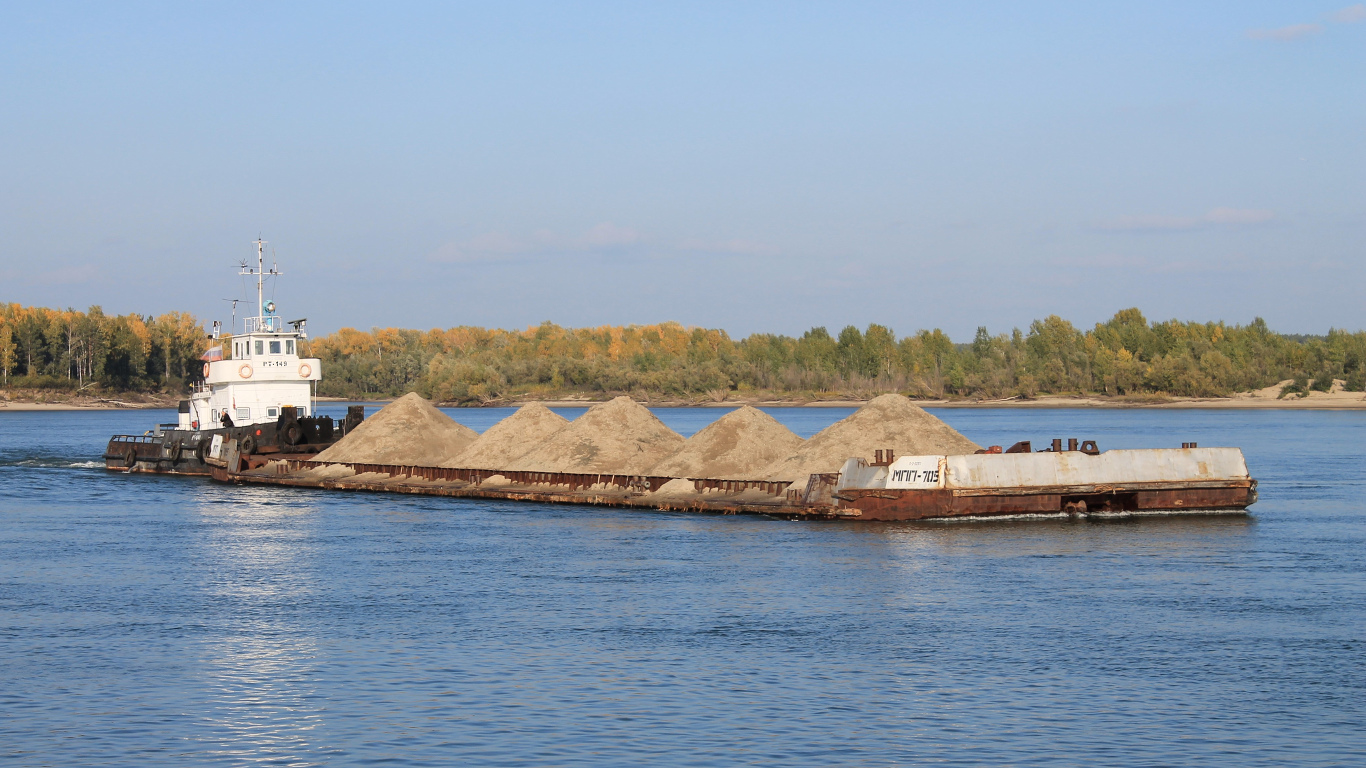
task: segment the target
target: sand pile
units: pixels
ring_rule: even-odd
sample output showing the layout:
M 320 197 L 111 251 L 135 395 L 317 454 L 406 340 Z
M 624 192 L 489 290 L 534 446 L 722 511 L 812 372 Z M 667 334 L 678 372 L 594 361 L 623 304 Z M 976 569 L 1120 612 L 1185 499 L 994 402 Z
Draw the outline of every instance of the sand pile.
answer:
M 832 425 L 810 439 L 792 455 L 761 470 L 760 475 L 769 479 L 804 483 L 810 474 L 838 472 L 849 457 L 861 457 L 871 460 L 875 450 L 892 448 L 896 455 L 949 455 L 974 453 L 980 447 L 937 418 L 929 414 L 901 395 L 890 394 L 875 398 L 850 416 Z
M 647 474 L 680 478 L 751 479 L 768 479 L 759 471 L 797 452 L 805 441 L 767 414 L 749 405 L 727 414 L 687 439 L 682 448 L 652 468 Z
M 438 466 L 461 452 L 478 437 L 477 433 L 451 419 L 415 393 L 409 393 L 380 409 L 339 441 L 314 457 L 317 461 L 355 462 L 426 466 Z
M 654 497 L 661 497 L 676 498 L 688 496 L 694 496 L 698 495 L 693 484 L 690 480 L 682 479 L 674 479 L 667 482 L 651 495 Z
M 334 464 L 305 469 L 295 473 L 291 476 L 311 480 L 335 480 L 356 475 L 354 470 L 348 467 Z
M 480 469 L 506 469 L 518 458 L 524 455 L 558 431 L 568 425 L 569 421 L 540 404 L 527 404 L 488 429 L 459 454 L 450 460 L 443 462 L 441 466 Z
M 623 396 L 595 406 L 516 460 L 507 469 L 526 471 L 625 474 L 642 474 L 681 447 L 685 439 L 661 423 L 647 408 Z

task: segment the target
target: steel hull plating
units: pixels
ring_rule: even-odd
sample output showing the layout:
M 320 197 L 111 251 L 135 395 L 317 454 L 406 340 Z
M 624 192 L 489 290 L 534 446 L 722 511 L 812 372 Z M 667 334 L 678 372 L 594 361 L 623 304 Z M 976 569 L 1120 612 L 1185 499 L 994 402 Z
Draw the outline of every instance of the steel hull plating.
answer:
M 159 434 L 138 436 L 116 435 L 109 440 L 104 457 L 107 469 L 118 471 L 210 476 L 215 468 L 225 468 L 228 447 L 240 451 L 239 445 L 248 444 L 253 447 L 246 454 L 303 456 L 308 457 L 330 446 L 340 435 L 334 429 L 331 419 L 306 417 L 280 424 L 266 424 L 205 430 L 166 429 Z M 210 450 L 215 437 L 222 435 L 219 455 L 215 457 Z M 290 443 L 291 436 L 308 441 Z M 342 428 L 352 424 L 349 420 Z
M 224 435 L 224 440 L 228 439 L 229 429 L 191 431 L 169 430 L 160 435 L 130 436 L 121 435 L 110 438 L 104 457 L 106 469 L 115 471 L 198 475 L 209 476 L 213 468 L 207 461 L 206 448 L 211 444 L 214 435 Z
M 1132 514 L 1240 512 L 1256 500 L 1256 480 L 958 490 L 847 489 L 830 493 L 839 475 L 815 475 L 806 493 L 783 493 L 783 483 L 692 480 L 696 494 L 689 497 L 661 498 L 654 495 L 671 477 L 521 472 L 356 463 L 315 462 L 284 456 L 238 458 L 230 449 L 227 468 L 215 470 L 214 479 L 227 482 L 444 496 L 644 508 L 729 514 L 756 514 L 797 519 L 831 519 L 877 522 L 911 521 L 944 518 L 995 517 L 1074 514 L 1107 516 Z M 349 470 L 353 475 L 330 478 L 299 476 L 300 471 L 327 467 Z M 483 484 L 492 475 L 502 475 L 509 485 L 490 488 Z M 769 498 L 754 498 L 757 489 Z
M 1142 486 L 1105 487 L 1081 486 L 1050 488 L 1014 488 L 971 490 L 937 489 L 929 490 L 849 489 L 836 493 L 835 498 L 840 507 L 859 511 L 859 520 L 902 521 L 939 518 L 1069 514 L 1080 515 L 1150 514 L 1164 512 L 1241 512 L 1257 500 L 1256 481 L 1250 479 L 1215 484 L 1146 484 Z
M 1103 452 L 1063 451 L 891 457 L 887 450 L 873 464 L 852 457 L 838 475 L 815 476 L 806 494 L 807 501 L 827 494 L 833 504 L 859 511 L 861 519 L 912 520 L 935 518 L 1070 514 L 1079 515 L 1116 515 L 1200 511 L 1205 512 L 1240 511 L 1256 501 L 1256 482 L 1249 476 L 1241 450 L 1234 448 L 1199 448 L 1191 444 L 1179 449 L 1128 449 Z

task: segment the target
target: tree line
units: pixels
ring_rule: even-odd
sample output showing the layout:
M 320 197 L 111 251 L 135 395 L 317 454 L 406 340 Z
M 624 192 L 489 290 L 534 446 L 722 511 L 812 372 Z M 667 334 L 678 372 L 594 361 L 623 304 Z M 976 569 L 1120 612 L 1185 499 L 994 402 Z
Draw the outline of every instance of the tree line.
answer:
M 386 328 L 365 332 L 348 327 L 305 344 L 300 351 L 325 363 L 319 394 L 354 398 L 395 396 L 412 390 L 440 402 L 475 404 L 515 399 L 628 393 L 642 399 L 667 398 L 722 401 L 732 396 L 788 398 L 864 397 L 895 391 L 919 398 L 1029 398 L 1043 394 L 1222 396 L 1294 380 L 1285 393 L 1326 390 L 1339 378 L 1353 391 L 1366 389 L 1366 333 L 1331 330 L 1323 337 L 1276 334 L 1259 318 L 1247 325 L 1147 320 L 1138 309 L 1127 309 L 1085 331 L 1054 315 L 999 335 L 980 327 L 971 342 L 956 343 L 938 328 L 900 337 L 885 325 L 847 326 L 835 335 L 818 326 L 797 337 L 762 333 L 733 340 L 724 330 L 686 327 L 675 323 L 571 329 L 547 323 L 520 331 L 463 326 L 426 331 Z M 5 386 L 182 391 L 201 378 L 198 358 L 210 344 L 198 320 L 186 313 L 107 316 L 97 306 L 83 312 L 0 304 L 0 368 Z
M 11 303 L 0 305 L 0 382 L 4 387 L 85 390 L 93 387 L 109 391 L 184 391 L 192 381 L 202 379 L 199 358 L 206 348 L 206 335 L 198 320 L 188 313 L 170 312 L 155 317 L 135 314 L 108 316 L 97 306 L 82 311 L 29 307 Z
M 578 394 L 723 400 L 732 395 L 781 398 L 862 397 L 895 391 L 919 398 L 1028 398 L 1043 394 L 1221 396 L 1293 380 L 1286 393 L 1330 388 L 1336 378 L 1358 392 L 1366 385 L 1366 332 L 1331 331 L 1325 336 L 1288 336 L 1272 332 L 1260 317 L 1247 326 L 1175 321 L 1149 322 L 1138 309 L 1127 309 L 1085 331 L 1056 315 L 1004 335 L 979 328 L 971 342 L 957 344 L 938 328 L 899 337 L 888 326 L 845 327 L 836 336 L 817 326 L 799 337 L 757 333 L 737 340 L 718 329 L 690 328 L 678 324 L 570 329 L 547 323 L 521 331 L 463 327 L 426 331 L 385 328 L 365 332 L 348 328 L 314 341 L 311 351 L 327 363 L 320 392 L 351 397 L 398 394 L 411 390 L 443 402 L 482 403 L 526 396 L 548 398 Z

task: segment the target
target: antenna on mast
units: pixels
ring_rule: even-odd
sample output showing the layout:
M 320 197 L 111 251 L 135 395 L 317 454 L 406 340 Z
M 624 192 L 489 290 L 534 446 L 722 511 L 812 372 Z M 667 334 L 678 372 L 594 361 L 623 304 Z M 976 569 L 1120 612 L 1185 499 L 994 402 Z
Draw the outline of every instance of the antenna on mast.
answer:
M 232 310 L 231 311 L 231 323 L 229 327 L 229 334 L 235 334 L 235 313 L 236 307 L 240 300 L 236 298 L 225 298 L 223 300 L 231 303 Z M 243 266 L 245 269 L 245 262 L 243 262 Z
M 265 321 L 267 314 L 265 304 L 263 286 L 266 277 L 273 277 L 282 274 L 278 269 L 278 264 L 274 265 L 270 271 L 264 270 L 264 247 L 267 243 L 258 236 L 257 249 L 258 263 L 254 269 L 249 267 L 244 263 L 239 274 L 252 276 L 256 277 L 257 289 L 257 306 L 258 312 L 256 325 L 258 330 L 278 331 L 273 325 L 274 321 Z
M 273 245 L 271 249 L 272 253 L 272 266 L 271 275 L 279 275 L 278 262 Z M 273 300 L 278 283 L 272 283 L 272 304 Z

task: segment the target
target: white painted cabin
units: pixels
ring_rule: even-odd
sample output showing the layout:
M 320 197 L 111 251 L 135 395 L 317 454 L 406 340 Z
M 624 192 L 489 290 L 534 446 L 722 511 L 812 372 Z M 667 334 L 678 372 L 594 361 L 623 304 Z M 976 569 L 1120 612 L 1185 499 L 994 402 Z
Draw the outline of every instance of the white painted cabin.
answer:
M 205 381 L 191 393 L 189 414 L 180 414 L 180 428 L 202 430 L 222 428 L 221 416 L 225 410 L 230 415 L 233 427 L 276 422 L 283 406 L 294 406 L 299 417 L 313 415 L 313 387 L 321 378 L 321 365 L 319 359 L 299 357 L 299 344 L 303 334 L 287 330 L 277 316 L 246 318 L 246 333 L 230 338 L 223 351 L 228 359 L 204 363 Z

